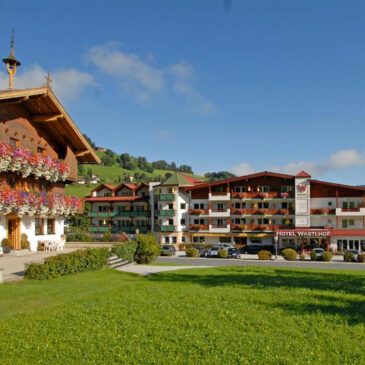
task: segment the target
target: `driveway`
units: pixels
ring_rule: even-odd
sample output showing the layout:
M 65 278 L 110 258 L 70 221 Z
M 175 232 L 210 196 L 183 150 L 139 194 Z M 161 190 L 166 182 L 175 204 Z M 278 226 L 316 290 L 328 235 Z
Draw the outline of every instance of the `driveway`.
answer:
M 345 270 L 365 270 L 365 264 L 361 263 L 349 263 L 338 260 L 327 262 L 298 261 L 285 261 L 281 256 L 277 261 L 273 260 L 269 261 L 258 260 L 255 255 L 244 255 L 245 258 L 241 259 L 196 258 L 180 257 L 158 257 L 157 262 L 182 265 L 195 266 L 259 266 L 280 267 L 303 268 L 328 269 Z M 246 258 L 246 256 L 251 256 L 251 258 Z

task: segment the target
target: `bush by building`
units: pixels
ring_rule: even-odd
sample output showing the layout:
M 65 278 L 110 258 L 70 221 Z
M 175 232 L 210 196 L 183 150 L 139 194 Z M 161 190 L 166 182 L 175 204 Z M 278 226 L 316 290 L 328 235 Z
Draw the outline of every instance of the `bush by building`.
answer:
M 136 239 L 137 247 L 135 254 L 135 262 L 139 264 L 148 264 L 154 260 L 159 256 L 160 246 L 157 241 L 155 237 L 151 234 L 144 235 L 142 234 L 138 234 Z
M 107 231 L 105 232 L 104 233 L 102 239 L 103 242 L 112 242 L 113 238 L 111 232 Z
M 355 261 L 355 257 L 353 253 L 351 252 L 346 252 L 344 255 L 344 261 L 347 262 L 353 262 Z
M 45 259 L 44 263 L 32 263 L 27 268 L 24 275 L 26 279 L 41 280 L 47 280 L 61 277 L 67 275 L 96 270 L 103 268 L 107 262 L 109 256 L 109 252 L 107 248 L 98 248 L 96 249 L 91 249 L 79 250 L 69 253 L 49 257 Z
M 328 262 L 332 260 L 332 253 L 328 251 L 324 252 L 321 256 L 321 261 L 323 261 Z
M 112 254 L 116 255 L 119 258 L 121 258 L 130 262 L 134 262 L 134 259 L 137 247 L 137 243 L 134 241 L 130 241 L 126 242 L 114 245 L 112 249 Z
M 305 255 L 304 254 L 300 254 L 299 256 L 299 260 L 301 261 L 305 261 Z
M 258 252 L 258 256 L 259 260 L 271 260 L 272 254 L 270 251 L 266 250 L 262 250 Z
M 227 258 L 228 256 L 228 251 L 224 249 L 219 249 L 217 254 L 219 258 Z
M 359 254 L 358 257 L 358 261 L 361 263 L 365 263 L 365 254 Z
M 290 248 L 285 248 L 281 253 L 285 260 L 290 261 L 296 261 L 297 257 L 297 252 L 294 250 Z
M 317 258 L 317 253 L 315 251 L 311 251 L 310 256 L 312 261 L 317 261 L 318 257 Z
M 186 252 L 186 256 L 189 257 L 197 257 L 199 256 L 199 252 L 196 248 L 190 247 L 192 248 L 187 248 L 185 252 Z

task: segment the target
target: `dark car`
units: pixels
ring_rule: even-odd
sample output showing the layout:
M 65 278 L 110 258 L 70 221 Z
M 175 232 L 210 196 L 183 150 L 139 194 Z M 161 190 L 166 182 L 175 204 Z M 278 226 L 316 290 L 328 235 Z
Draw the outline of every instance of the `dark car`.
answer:
M 208 249 L 203 247 L 197 246 L 199 247 L 195 247 L 199 252 L 199 257 L 206 257 L 206 256 Z
M 176 250 L 174 246 L 167 245 L 163 245 L 160 250 L 160 255 L 163 256 L 174 256 L 176 254 Z
M 229 248 L 228 251 L 228 258 L 240 258 L 240 251 L 238 249 L 234 248 Z
M 273 245 L 246 245 L 242 250 L 243 253 L 250 254 L 257 254 L 259 251 L 264 250 L 270 251 L 273 254 L 275 254 L 275 246 Z

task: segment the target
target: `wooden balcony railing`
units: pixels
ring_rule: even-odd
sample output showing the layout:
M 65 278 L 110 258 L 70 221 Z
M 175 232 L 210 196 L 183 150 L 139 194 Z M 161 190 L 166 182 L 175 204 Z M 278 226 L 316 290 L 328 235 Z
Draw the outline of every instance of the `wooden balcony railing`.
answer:
M 189 215 L 207 215 L 209 214 L 209 210 L 207 209 L 192 209 L 190 210 L 189 211 Z
M 271 192 L 266 193 L 264 192 L 232 192 L 231 196 L 233 197 L 231 198 L 250 199 L 269 199 L 280 198 L 284 199 L 288 198 L 292 198 L 294 197 L 293 193 L 289 193 Z
M 294 210 L 292 209 L 255 209 L 257 208 L 249 209 L 237 209 L 233 208 L 231 211 L 231 215 L 294 215 Z
M 336 213 L 336 210 L 334 209 L 330 209 L 320 208 L 318 209 L 311 209 L 311 214 L 316 215 L 332 215 Z
M 288 225 L 272 225 L 268 224 L 268 225 L 263 224 L 259 225 L 246 225 L 244 224 L 240 225 L 234 224 L 231 227 L 232 231 L 258 231 L 262 232 L 267 231 L 274 231 L 278 229 L 289 229 L 294 228 L 294 226 Z

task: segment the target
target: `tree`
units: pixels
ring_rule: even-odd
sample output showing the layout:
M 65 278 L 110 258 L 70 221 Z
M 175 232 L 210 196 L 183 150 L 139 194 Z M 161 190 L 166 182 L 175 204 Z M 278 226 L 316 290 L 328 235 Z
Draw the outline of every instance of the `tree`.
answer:
M 136 238 L 137 248 L 135 254 L 135 259 L 136 263 L 141 264 L 148 264 L 153 261 L 158 257 L 160 249 L 159 245 L 155 237 L 151 234 L 146 235 L 138 234 Z
M 191 167 L 192 166 L 186 165 L 180 165 L 179 170 L 180 172 L 187 173 L 193 173 L 193 171 Z
M 83 176 L 85 173 L 84 165 L 82 164 L 78 164 L 78 175 Z
M 219 172 L 209 172 L 204 175 L 204 177 L 209 179 L 210 181 L 214 181 L 236 177 L 237 176 L 227 171 L 221 171 Z
M 138 168 L 142 170 L 146 170 L 147 165 L 147 161 L 145 157 L 138 157 L 137 160 Z
M 101 159 L 102 164 L 105 166 L 110 166 L 114 165 L 114 158 L 111 156 L 107 154 L 105 154 Z
M 86 178 L 90 181 L 92 179 L 93 175 L 92 169 L 90 168 L 89 167 L 86 174 Z
M 152 166 L 156 169 L 167 170 L 169 170 L 170 166 L 165 160 L 160 160 L 152 162 Z
M 177 171 L 177 167 L 175 162 L 171 162 L 170 166 L 170 170 L 175 171 Z
M 94 142 L 85 134 L 83 134 L 84 137 L 94 150 L 95 148 L 96 150 L 96 146 Z

